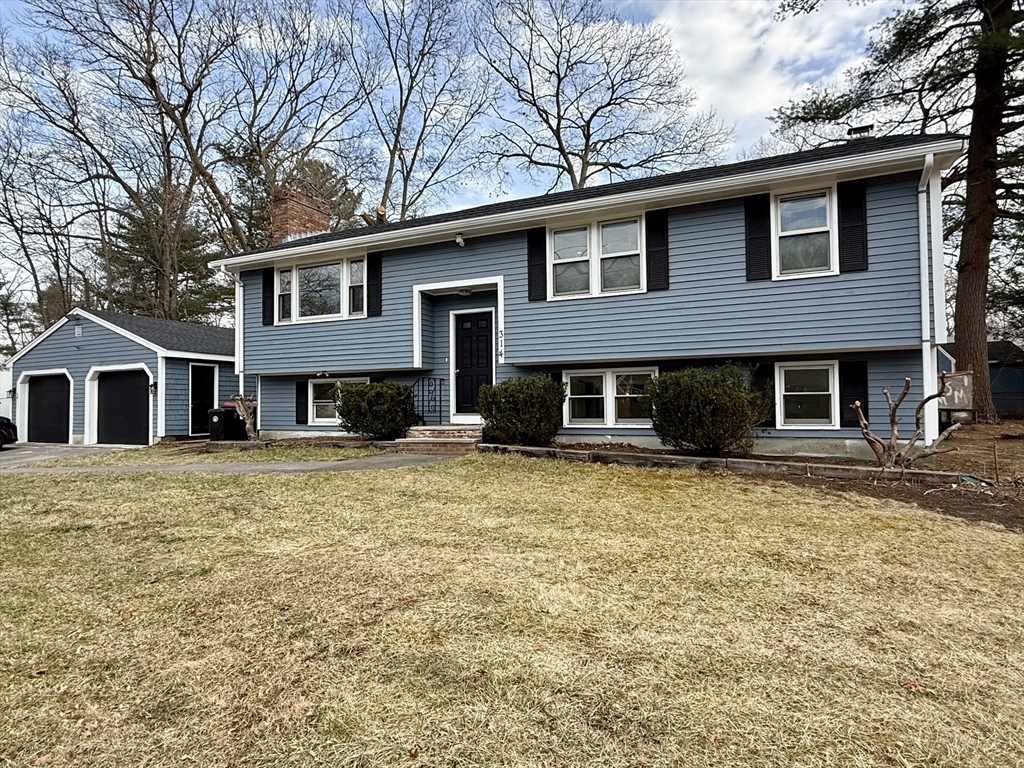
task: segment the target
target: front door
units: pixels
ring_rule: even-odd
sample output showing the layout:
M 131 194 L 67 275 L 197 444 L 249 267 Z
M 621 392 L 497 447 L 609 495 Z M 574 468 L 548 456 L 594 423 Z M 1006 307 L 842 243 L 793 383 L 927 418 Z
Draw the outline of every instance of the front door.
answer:
M 190 364 L 190 435 L 209 435 L 209 410 L 216 407 L 214 379 L 217 367 L 210 365 Z
M 455 315 L 455 377 L 454 388 L 455 392 L 456 414 L 471 414 L 477 412 L 478 394 L 480 386 L 492 384 L 493 350 L 493 339 L 492 316 L 490 312 Z

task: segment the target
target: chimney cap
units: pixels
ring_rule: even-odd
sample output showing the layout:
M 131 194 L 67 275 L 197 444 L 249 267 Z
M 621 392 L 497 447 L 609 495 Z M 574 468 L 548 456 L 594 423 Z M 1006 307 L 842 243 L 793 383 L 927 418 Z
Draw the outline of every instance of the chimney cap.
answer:
M 874 128 L 874 124 L 866 124 L 864 125 L 851 127 L 847 132 L 848 137 L 852 139 L 865 138 L 871 137 Z

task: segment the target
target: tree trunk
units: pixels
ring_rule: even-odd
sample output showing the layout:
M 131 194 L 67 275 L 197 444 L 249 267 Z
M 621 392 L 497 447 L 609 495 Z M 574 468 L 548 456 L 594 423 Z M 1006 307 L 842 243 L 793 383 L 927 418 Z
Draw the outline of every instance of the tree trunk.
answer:
M 997 168 L 998 145 L 1007 99 L 1005 83 L 1008 65 L 1008 48 L 1013 17 L 1012 0 L 984 0 L 979 3 L 983 14 L 978 42 L 978 54 L 974 74 L 975 88 L 966 172 L 967 191 L 960 255 L 957 265 L 958 278 L 954 316 L 957 369 L 973 371 L 974 407 L 980 422 L 998 422 L 992 396 L 987 344 L 986 305 L 991 247 L 997 210 L 997 193 L 999 182 Z

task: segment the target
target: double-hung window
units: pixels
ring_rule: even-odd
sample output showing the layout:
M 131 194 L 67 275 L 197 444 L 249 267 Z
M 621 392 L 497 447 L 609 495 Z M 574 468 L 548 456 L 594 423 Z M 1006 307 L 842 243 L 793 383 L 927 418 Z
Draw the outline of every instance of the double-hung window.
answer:
M 338 426 L 338 422 L 334 394 L 337 385 L 345 383 L 368 383 L 368 378 L 321 379 L 310 379 L 308 383 L 309 389 L 309 424 Z
M 774 235 L 773 240 L 773 278 L 778 279 L 833 274 L 838 273 L 838 255 L 837 228 L 835 222 L 834 197 L 832 189 L 773 196 Z
M 838 428 L 839 420 L 838 366 L 836 361 L 780 363 L 776 365 L 776 389 L 777 425 L 781 428 Z
M 549 252 L 550 278 L 550 298 L 564 298 L 605 295 L 626 292 L 643 291 L 644 279 L 641 218 L 631 218 L 556 229 L 550 232 Z
M 640 398 L 648 381 L 658 373 L 655 369 L 630 369 L 626 370 L 564 371 L 563 378 L 567 385 L 567 395 L 565 407 L 565 423 L 569 425 L 586 426 L 606 426 L 625 425 L 646 426 L 650 424 L 650 419 L 641 404 Z
M 361 257 L 332 263 L 295 266 L 279 270 L 277 274 L 277 319 L 278 323 L 330 318 L 334 319 L 365 316 L 365 287 L 364 270 L 365 260 Z

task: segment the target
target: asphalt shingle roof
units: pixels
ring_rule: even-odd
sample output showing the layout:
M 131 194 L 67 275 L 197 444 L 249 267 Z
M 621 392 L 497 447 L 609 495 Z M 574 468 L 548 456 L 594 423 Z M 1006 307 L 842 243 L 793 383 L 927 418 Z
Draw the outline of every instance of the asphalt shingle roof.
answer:
M 234 356 L 234 330 L 203 325 L 194 323 L 118 313 L 104 310 L 88 309 L 83 311 L 95 316 L 159 346 L 173 351 L 230 356 Z
M 994 364 L 1017 363 L 1024 363 L 1024 350 L 1012 341 L 1004 340 L 988 341 L 988 354 L 990 363 Z M 956 357 L 956 346 L 954 342 L 940 345 L 955 361 Z
M 805 151 L 618 182 L 598 186 L 509 200 L 472 208 L 458 210 L 369 227 L 362 227 L 304 237 L 249 252 L 253 254 L 279 251 L 314 244 L 348 239 L 494 215 L 543 208 L 549 206 L 663 187 L 711 180 L 889 150 L 898 149 L 945 139 L 964 139 L 957 134 L 916 134 L 857 139 L 834 145 Z

